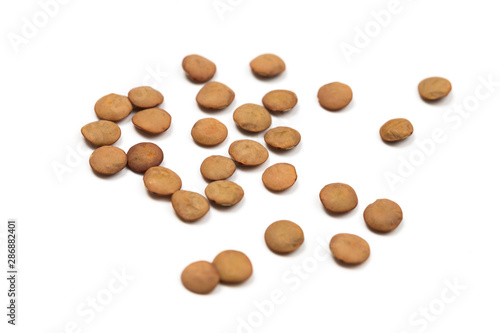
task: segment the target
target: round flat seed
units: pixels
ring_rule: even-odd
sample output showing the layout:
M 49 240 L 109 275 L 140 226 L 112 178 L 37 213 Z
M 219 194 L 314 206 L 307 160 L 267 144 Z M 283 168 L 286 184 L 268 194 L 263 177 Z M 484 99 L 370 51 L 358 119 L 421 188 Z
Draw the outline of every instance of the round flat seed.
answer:
M 92 122 L 82 127 L 81 132 L 85 139 L 91 143 L 96 146 L 100 146 L 111 145 L 119 139 L 121 135 L 121 131 L 119 126 L 113 122 L 105 120 L 100 120 L 98 121 Z
M 226 138 L 228 134 L 227 127 L 221 122 L 216 119 L 212 118 L 205 118 L 197 121 L 191 130 L 191 134 L 194 140 L 198 143 L 202 145 L 209 146 L 214 146 L 219 144 L 223 142 Z
M 205 86 L 201 88 L 196 97 L 197 103 L 201 106 L 208 109 L 223 109 L 230 105 L 233 102 L 235 95 L 234 91 L 227 86 L 221 83 L 217 82 L 208 82 Z
M 228 178 L 233 175 L 236 169 L 236 166 L 233 160 L 227 157 L 217 155 L 213 155 L 206 158 L 202 163 L 200 169 L 201 173 L 206 179 L 211 180 L 223 180 Z
M 403 214 L 401 209 L 399 205 L 391 200 L 385 199 L 378 199 L 373 203 L 367 206 L 364 212 L 364 219 L 366 223 L 371 229 L 382 232 L 388 232 L 393 230 L 397 228 L 401 222 L 403 218 Z
M 195 81 L 201 83 L 209 81 L 214 75 L 216 71 L 216 65 L 211 61 L 199 55 L 188 55 L 183 59 L 182 66 L 183 69 L 190 78 Z
M 238 140 L 233 142 L 230 146 L 228 151 L 230 156 L 237 162 L 243 165 L 252 166 L 263 164 L 268 158 L 269 154 L 266 148 L 259 143 L 255 141 L 251 140 Z
M 347 264 L 360 264 L 367 260 L 370 255 L 370 248 L 368 243 L 362 238 L 356 235 L 343 233 L 341 233 L 334 236 L 331 240 L 330 245 L 330 249 L 334 257 L 339 260 Z
M 163 95 L 160 92 L 153 88 L 148 86 L 140 86 L 142 87 L 137 87 L 130 90 L 128 94 L 128 98 L 134 106 L 144 109 L 153 108 L 162 103 L 163 103 L 164 99 Z
M 269 190 L 276 191 L 282 191 L 287 189 L 291 187 L 295 182 L 297 178 L 297 174 L 294 166 L 290 164 L 286 163 L 277 163 L 267 168 L 264 172 L 262 176 L 262 180 L 264 184 Z
M 421 97 L 426 100 L 431 100 L 431 101 L 440 99 L 446 96 L 451 92 L 452 88 L 451 82 L 444 78 L 438 77 L 431 77 L 421 81 L 418 86 L 418 90 Z
M 145 109 L 136 113 L 133 117 L 132 120 L 135 126 L 144 131 L 151 134 L 159 134 L 166 131 L 170 127 L 171 123 L 171 117 L 169 113 L 162 109 L 158 108 L 153 108 L 149 109 Z
M 402 118 L 397 118 L 388 121 L 381 127 L 379 132 L 381 137 L 384 141 L 388 141 L 390 142 L 403 140 L 409 136 L 413 133 L 413 127 L 410 121 L 406 119 Z
M 265 235 L 265 241 L 267 245 L 272 251 L 283 254 L 292 252 L 296 250 L 303 244 L 304 240 L 304 234 L 301 228 L 296 224 L 290 221 L 286 220 L 281 220 L 271 224 L 266 230 Z
M 173 171 L 167 168 L 159 166 L 155 166 L 148 169 L 144 175 L 143 180 L 146 187 L 149 191 L 155 194 L 163 196 L 168 196 L 181 189 L 182 185 L 182 182 L 179 176 Z
M 282 73 L 286 68 L 284 61 L 279 57 L 273 54 L 262 54 L 254 59 L 250 62 L 250 66 L 253 72 L 258 75 L 265 77 L 273 77 L 278 75 Z
M 127 164 L 127 156 L 123 150 L 119 148 L 112 146 L 102 146 L 94 151 L 91 155 L 89 160 L 91 168 L 96 172 L 100 174 L 107 175 L 111 175 L 115 174 L 123 169 Z
M 270 111 L 283 112 L 291 110 L 297 103 L 298 99 L 295 93 L 291 91 L 287 90 L 276 90 L 268 92 L 263 98 L 262 101 L 265 107 Z
M 339 82 L 335 82 L 324 85 L 320 88 L 318 92 L 318 99 L 321 106 L 326 109 L 334 111 L 339 110 L 347 106 L 351 102 L 353 95 L 351 88 L 347 85 Z
M 120 95 L 116 94 L 109 94 L 99 99 L 96 103 L 94 107 L 95 112 L 97 116 L 101 119 L 112 121 L 118 121 L 123 119 L 127 117 L 132 111 L 133 107 L 129 99 L 125 96 Z
M 128 165 L 131 170 L 138 173 L 142 173 L 146 172 L 149 168 L 160 165 L 163 160 L 163 152 L 157 145 L 153 143 L 146 142 L 137 144 L 131 147 L 127 153 Z
M 172 195 L 171 199 L 172 205 L 175 211 L 182 220 L 189 222 L 195 221 L 201 218 L 208 212 L 210 207 L 208 202 L 206 198 L 199 194 L 191 191 L 178 190 Z
M 214 260 L 213 264 L 216 268 L 219 274 L 221 282 L 230 283 L 240 283 L 246 281 L 252 274 L 253 269 L 250 261 L 248 257 L 243 253 L 238 251 L 232 250 L 226 250 L 217 255 Z
M 241 201 L 244 195 L 243 189 L 237 184 L 233 182 L 226 180 L 218 180 L 220 181 L 215 181 L 207 185 L 205 192 L 208 199 L 219 205 L 224 206 L 232 206 L 236 204 Z
M 288 150 L 298 145 L 301 140 L 301 136 L 299 132 L 289 127 L 277 127 L 273 128 L 266 132 L 264 139 L 268 145 L 274 148 L 284 150 Z
M 334 183 L 326 185 L 321 191 L 320 194 L 320 199 L 325 208 L 330 211 L 336 213 L 344 213 L 352 210 L 356 207 L 358 203 L 358 199 L 356 194 L 353 188 L 347 184 L 339 183 Z
M 248 103 L 239 107 L 235 110 L 233 114 L 233 118 L 237 125 L 244 130 L 251 132 L 260 132 L 270 127 L 272 120 L 270 115 L 268 111 L 262 106 L 250 103 Z
M 195 293 L 200 294 L 207 294 L 214 290 L 218 284 L 220 280 L 219 275 L 214 265 L 206 261 L 199 261 L 191 264 L 187 266 L 184 270 L 181 275 L 181 281 L 185 288 Z

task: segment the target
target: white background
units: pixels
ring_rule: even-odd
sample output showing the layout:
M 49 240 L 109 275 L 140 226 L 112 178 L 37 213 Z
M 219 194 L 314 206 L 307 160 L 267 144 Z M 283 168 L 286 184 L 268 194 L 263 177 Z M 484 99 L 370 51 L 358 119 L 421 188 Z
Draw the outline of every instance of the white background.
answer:
M 305 1 L 233 0 L 221 18 L 211 0 L 199 1 L 69 1 L 15 52 L 7 36 L 22 35 L 23 17 L 30 21 L 42 9 L 36 0 L 1 2 L 2 58 L 0 64 L 2 100 L 1 127 L 1 232 L 5 238 L 6 219 L 19 219 L 19 292 L 18 325 L 14 329 L 5 323 L 6 281 L 1 282 L 2 332 L 62 333 L 76 321 L 77 329 L 65 332 L 237 332 L 242 319 L 252 324 L 239 332 L 497 332 L 499 307 L 498 234 L 500 230 L 498 214 L 498 132 L 500 92 L 499 86 L 464 118 L 453 113 L 452 107 L 473 99 L 481 77 L 500 81 L 499 12 L 493 1 L 400 0 L 399 12 L 348 62 L 340 47 L 342 42 L 353 44 L 356 32 L 374 20 L 370 13 L 386 9 L 390 1 Z M 235 108 L 244 103 L 260 103 L 263 95 L 272 89 L 290 89 L 298 94 L 298 106 L 282 116 L 273 116 L 273 126 L 285 125 L 298 129 L 303 139 L 298 147 L 286 153 L 271 152 L 267 163 L 252 169 L 238 169 L 232 179 L 245 189 L 245 199 L 230 210 L 213 207 L 204 219 L 191 224 L 181 222 L 174 213 L 169 200 L 149 196 L 139 175 L 127 170 L 107 179 L 96 176 L 87 164 L 92 151 L 79 132 L 82 126 L 97 119 L 92 108 L 99 97 L 112 92 L 126 95 L 129 89 L 144 83 L 156 86 L 166 96 L 163 106 L 173 117 L 172 127 L 160 136 L 146 136 L 135 129 L 129 117 L 119 123 L 123 135 L 116 145 L 126 151 L 137 142 L 151 141 L 160 145 L 166 155 L 163 164 L 180 174 L 184 189 L 203 193 L 207 183 L 198 172 L 202 160 L 212 154 L 226 155 L 231 141 L 249 137 L 263 143 L 263 133 L 249 136 L 237 129 L 231 117 Z M 248 282 L 236 287 L 220 285 L 211 295 L 201 296 L 186 291 L 180 281 L 180 272 L 192 261 L 213 259 L 222 249 L 242 250 L 252 261 L 255 273 Z M 201 86 L 187 80 L 180 65 L 183 57 L 196 52 L 217 63 L 216 80 L 229 85 L 236 93 L 235 101 L 224 111 L 208 113 L 199 109 L 194 99 Z M 318 249 L 339 231 L 358 234 L 370 243 L 372 256 L 358 268 L 344 268 Z M 287 257 L 269 252 L 262 237 L 267 226 L 278 219 L 289 219 L 301 225 L 307 238 L 301 249 Z M 384 236 L 366 229 L 362 215 L 365 206 L 381 197 L 399 202 L 405 218 L 398 230 Z M 325 212 L 318 198 L 321 188 L 332 181 L 348 183 L 358 192 L 359 206 L 348 214 L 333 217 Z M 401 160 L 419 153 L 418 142 L 429 139 L 436 129 L 447 137 L 393 190 L 383 175 L 388 172 L 396 173 Z M 227 140 L 216 148 L 202 148 L 194 143 L 189 132 L 198 119 L 212 116 L 224 122 L 230 131 Z M 319 87 L 335 80 L 351 85 L 354 95 L 352 103 L 340 112 L 328 112 L 318 105 L 316 95 Z M 114 271 L 124 270 L 135 278 L 91 319 L 76 312 L 91 296 L 104 295 Z M 263 170 L 277 162 L 293 163 L 299 178 L 292 188 L 278 195 L 267 191 L 260 180 Z M 257 80 L 247 64 L 260 53 L 276 53 L 286 61 L 287 71 L 273 80 Z M 431 104 L 421 101 L 416 90 L 420 79 L 440 75 L 452 81 L 453 91 L 444 101 Z M 377 134 L 382 123 L 397 116 L 411 120 L 416 132 L 402 144 L 386 145 Z M 273 291 L 283 293 L 281 303 L 259 315 L 255 302 L 267 303 Z M 441 295 L 452 296 L 446 281 L 467 287 L 441 310 Z M 438 314 L 426 321 L 414 313 L 431 305 Z M 53 166 L 67 165 L 68 169 L 59 180 Z M 304 266 L 309 273 L 301 278 L 290 270 Z M 0 237 L 2 265 L 5 269 L 5 239 Z M 156 82 L 147 76 L 156 69 L 163 73 Z

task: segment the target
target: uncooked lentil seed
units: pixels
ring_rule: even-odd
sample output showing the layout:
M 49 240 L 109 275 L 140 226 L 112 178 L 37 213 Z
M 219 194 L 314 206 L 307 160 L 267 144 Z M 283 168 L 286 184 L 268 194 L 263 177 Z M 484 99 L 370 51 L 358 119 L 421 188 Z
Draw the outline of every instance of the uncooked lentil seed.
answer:
M 113 122 L 105 120 L 100 120 L 98 121 L 92 122 L 82 127 L 81 132 L 85 139 L 91 143 L 96 146 L 100 146 L 111 145 L 119 139 L 121 135 L 121 131 L 119 126 Z
M 214 259 L 213 264 L 216 268 L 219 274 L 221 282 L 230 283 L 241 283 L 247 280 L 252 274 L 253 270 L 252 265 L 248 257 L 243 253 L 239 251 L 231 250 L 227 250 L 218 254 Z
M 131 147 L 127 153 L 128 167 L 133 171 L 138 173 L 142 173 L 146 172 L 149 168 L 160 165 L 163 160 L 163 153 L 160 147 L 153 143 L 149 142 L 145 142 L 143 143 L 139 143 Z

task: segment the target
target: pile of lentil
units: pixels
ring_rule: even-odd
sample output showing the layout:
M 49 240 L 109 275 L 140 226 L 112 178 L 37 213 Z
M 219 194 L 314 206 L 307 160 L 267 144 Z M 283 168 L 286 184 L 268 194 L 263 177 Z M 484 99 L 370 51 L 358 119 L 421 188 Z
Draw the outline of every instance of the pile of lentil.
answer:
M 205 179 L 210 181 L 205 190 L 205 195 L 182 189 L 182 180 L 174 171 L 162 166 L 163 150 L 153 142 L 141 142 L 131 147 L 127 153 L 113 145 L 121 137 L 121 129 L 116 123 L 137 110 L 131 121 L 138 129 L 152 135 L 158 135 L 168 130 L 172 121 L 170 114 L 158 106 L 164 101 L 163 94 L 152 87 L 142 86 L 131 89 L 127 96 L 112 93 L 102 97 L 96 103 L 94 109 L 99 119 L 82 127 L 81 132 L 85 139 L 96 147 L 89 160 L 91 168 L 98 174 L 112 176 L 127 167 L 135 173 L 143 174 L 143 182 L 148 191 L 159 196 L 170 196 L 172 207 L 180 219 L 187 222 L 197 221 L 207 214 L 211 205 L 230 206 L 238 204 L 245 194 L 241 186 L 226 179 L 233 175 L 238 166 L 257 166 L 262 164 L 270 157 L 268 149 L 256 141 L 248 139 L 235 141 L 230 144 L 227 156 L 213 155 L 206 158 L 200 166 L 200 172 Z M 264 139 L 268 146 L 274 149 L 285 151 L 292 149 L 301 142 L 301 134 L 293 128 L 283 126 L 271 128 L 271 113 L 284 113 L 293 109 L 298 102 L 297 94 L 288 90 L 273 90 L 263 96 L 262 105 L 249 103 L 237 107 L 233 114 L 234 123 L 244 132 L 257 133 L 266 131 Z M 234 250 L 224 250 L 211 261 L 200 261 L 189 264 L 181 274 L 181 281 L 185 288 L 195 293 L 206 294 L 214 290 L 219 283 L 238 284 L 247 281 L 253 273 L 251 261 L 244 253 Z M 182 62 L 182 67 L 191 81 L 198 83 L 206 83 L 197 94 L 196 100 L 200 107 L 211 110 L 222 110 L 232 104 L 236 93 L 224 83 L 210 81 L 216 73 L 216 64 L 200 55 L 187 55 Z M 281 220 L 270 224 L 263 234 L 269 250 L 278 254 L 288 254 L 298 249 L 305 240 L 302 228 L 292 221 Z M 385 233 L 396 229 L 403 220 L 402 208 L 395 202 L 388 199 L 378 199 L 364 209 L 364 221 L 370 230 Z M 331 238 L 330 249 L 334 258 L 347 265 L 359 265 L 370 257 L 370 245 L 362 238 L 354 234 L 338 233 Z M 358 196 L 351 186 L 339 182 L 325 185 L 318 196 L 325 209 L 333 214 L 346 214 L 358 206 Z M 353 100 L 353 92 L 346 83 L 332 82 L 319 87 L 317 96 L 319 104 L 326 110 L 337 111 L 346 107 Z M 226 125 L 214 118 L 205 118 L 197 121 L 190 132 L 194 141 L 202 146 L 217 146 L 227 138 L 228 132 Z M 293 186 L 298 176 L 295 167 L 288 163 L 277 163 L 267 168 L 262 175 L 263 186 L 273 192 L 285 191 Z M 267 78 L 278 76 L 286 70 L 285 61 L 273 54 L 263 54 L 252 60 L 249 65 L 255 75 Z M 400 141 L 410 136 L 415 131 L 410 121 L 402 118 L 389 120 L 381 126 L 379 132 L 382 140 L 388 142 Z M 423 100 L 433 101 L 446 97 L 451 92 L 451 83 L 444 78 L 432 77 L 420 81 L 418 91 Z

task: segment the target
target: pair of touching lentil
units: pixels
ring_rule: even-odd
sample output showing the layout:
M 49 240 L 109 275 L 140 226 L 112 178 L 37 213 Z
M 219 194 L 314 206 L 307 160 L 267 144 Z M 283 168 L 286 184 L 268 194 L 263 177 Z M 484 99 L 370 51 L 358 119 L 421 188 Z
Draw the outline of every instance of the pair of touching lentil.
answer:
M 250 278 L 253 272 L 253 268 L 250 260 L 244 253 L 234 250 L 226 250 L 217 255 L 212 262 L 204 261 L 199 261 L 192 263 L 185 268 L 181 274 L 181 281 L 185 288 L 197 294 L 207 294 L 213 291 L 219 283 L 232 284 L 238 284 L 242 283 Z
M 269 158 L 269 152 L 263 145 L 253 140 L 237 140 L 230 145 L 228 152 L 231 158 L 217 155 L 207 157 L 201 164 L 200 171 L 204 178 L 210 181 L 205 190 L 205 196 L 194 192 L 182 190 L 182 179 L 173 171 L 160 165 L 163 160 L 163 152 L 156 144 L 149 142 L 139 143 L 131 147 L 127 153 L 117 147 L 112 146 L 121 136 L 120 127 L 115 123 L 129 116 L 132 111 L 138 110 L 131 120 L 137 128 L 149 134 L 161 134 L 171 126 L 171 115 L 157 106 L 163 102 L 163 94 L 150 87 L 138 87 L 131 90 L 127 96 L 109 94 L 98 100 L 95 106 L 95 111 L 100 120 L 85 125 L 81 131 L 84 137 L 97 148 L 90 158 L 90 165 L 95 172 L 105 175 L 115 174 L 127 166 L 134 172 L 144 173 L 143 180 L 146 187 L 151 193 L 162 196 L 171 196 L 171 203 L 176 213 L 182 220 L 190 222 L 202 218 L 210 209 L 209 200 L 216 205 L 231 206 L 241 201 L 244 195 L 243 189 L 237 184 L 227 180 L 235 172 L 237 165 L 254 166 L 263 164 Z M 244 131 L 255 133 L 266 131 L 263 139 L 269 147 L 279 150 L 289 150 L 298 145 L 301 140 L 300 132 L 288 127 L 270 128 L 272 123 L 271 112 L 289 112 L 298 102 L 296 94 L 288 90 L 273 90 L 264 95 L 261 105 L 249 103 L 237 107 L 233 114 L 234 123 Z M 247 280 L 252 274 L 252 265 L 247 256 L 239 251 L 229 250 L 221 253 L 211 262 L 201 261 L 190 264 L 182 273 L 181 280 L 186 289 L 203 295 L 210 292 L 220 283 L 240 283 Z M 292 253 L 304 243 L 304 234 L 299 225 L 287 220 L 280 220 L 271 224 L 264 232 L 265 243 L 271 251 L 281 254 Z M 365 208 L 364 215 L 365 224 L 372 230 L 379 232 L 389 232 L 398 227 L 402 220 L 402 211 L 398 204 L 388 199 L 379 199 Z M 357 235 L 342 233 L 333 236 L 329 245 L 335 259 L 348 264 L 360 264 L 367 260 L 370 254 L 370 248 L 367 242 Z M 339 214 L 349 212 L 358 205 L 356 192 L 348 184 L 334 183 L 325 186 L 320 193 L 320 199 L 326 210 Z M 235 98 L 235 92 L 224 84 L 215 81 L 204 84 L 195 98 L 200 107 L 210 110 L 221 110 L 229 106 Z M 204 118 L 196 122 L 191 131 L 192 139 L 201 146 L 214 146 L 224 142 L 228 134 L 227 126 L 215 118 Z M 343 109 L 352 101 L 353 93 L 348 85 L 338 82 L 334 82 L 321 86 L 317 96 L 320 105 L 327 110 L 335 111 Z M 265 187 L 272 191 L 282 191 L 292 187 L 297 178 L 295 167 L 287 163 L 277 163 L 267 168 L 261 177 Z M 190 80 L 201 83 L 211 80 L 216 72 L 216 65 L 206 58 L 196 55 L 191 55 L 184 58 L 182 66 Z M 282 59 L 272 54 L 264 54 L 251 61 L 250 66 L 255 75 L 270 78 L 280 74 L 287 68 Z M 445 97 L 451 90 L 451 85 L 447 79 L 435 77 L 423 80 L 417 88 L 423 100 L 433 101 Z M 398 118 L 387 121 L 380 129 L 380 136 L 385 141 L 397 141 L 405 139 L 413 133 L 413 126 L 407 119 Z

